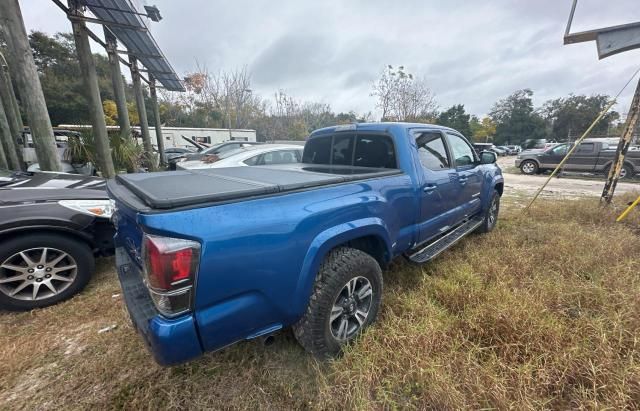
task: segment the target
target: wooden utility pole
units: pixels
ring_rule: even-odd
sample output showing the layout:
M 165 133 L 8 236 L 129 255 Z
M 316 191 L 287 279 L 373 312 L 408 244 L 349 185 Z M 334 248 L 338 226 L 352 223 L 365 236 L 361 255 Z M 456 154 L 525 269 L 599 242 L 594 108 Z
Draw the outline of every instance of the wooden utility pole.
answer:
M 2 53 L 0 53 L 0 77 L 0 98 L 5 109 L 5 114 L 7 118 L 12 137 L 13 146 L 20 164 L 19 169 L 23 171 L 24 165 L 22 151 L 22 147 L 18 142 L 22 136 L 23 126 L 21 115 L 11 80 L 7 61 Z
M 164 145 L 159 109 L 156 88 L 156 84 L 155 79 L 151 75 L 149 79 L 150 81 L 150 92 L 152 104 L 152 109 L 154 118 L 156 137 L 159 155 L 160 159 L 159 158 L 160 167 L 166 164 L 165 158 Z
M 99 88 L 95 65 L 88 38 L 86 25 L 84 21 L 77 19 L 72 19 L 72 25 L 77 54 L 86 97 L 92 126 L 93 137 L 98 165 L 103 176 L 107 178 L 113 178 L 115 175 L 115 170 L 112 159 L 105 119 Z M 69 0 L 70 17 L 75 16 L 81 17 L 83 13 L 81 7 L 76 0 Z
M 12 110 L 11 106 L 6 108 L 3 106 L 2 99 L 0 99 L 0 140 L 3 151 L 4 162 L 9 166 L 4 168 L 10 168 L 14 170 L 21 170 L 21 163 L 15 149 L 14 136 L 12 135 L 8 120 L 5 114 L 5 109 Z
M 140 75 L 137 65 L 137 60 L 134 56 L 129 56 L 130 67 L 136 103 L 140 124 L 143 141 L 144 154 L 145 158 L 145 165 L 151 170 L 155 168 L 153 157 L 153 153 L 146 110 Z
M 21 100 L 26 112 L 33 141 L 41 170 L 52 171 L 58 171 L 62 169 L 55 142 L 53 130 L 47 109 L 39 78 L 29 43 L 18 0 L 0 0 L 0 22 L 10 53 L 12 63 L 9 68 L 16 83 Z
M 117 42 L 116 38 L 107 27 L 104 27 L 104 33 L 107 47 L 106 49 L 108 56 L 114 93 L 114 96 L 117 109 L 118 119 L 118 124 L 120 128 L 120 133 L 123 138 L 131 139 L 131 133 L 130 122 L 126 99 L 124 82 L 120 67 L 120 62 L 117 53 Z
M 6 157 L 5 158 L 4 150 L 2 144 L 0 144 L 0 170 L 9 168 Z
M 624 163 L 624 159 L 629 148 L 640 117 L 640 81 L 639 79 L 634 95 L 628 115 L 625 124 L 622 136 L 619 142 L 614 159 L 609 171 L 607 179 L 601 197 L 601 202 L 604 201 L 608 204 L 612 200 L 619 177 Z M 633 176 L 627 176 L 628 179 Z

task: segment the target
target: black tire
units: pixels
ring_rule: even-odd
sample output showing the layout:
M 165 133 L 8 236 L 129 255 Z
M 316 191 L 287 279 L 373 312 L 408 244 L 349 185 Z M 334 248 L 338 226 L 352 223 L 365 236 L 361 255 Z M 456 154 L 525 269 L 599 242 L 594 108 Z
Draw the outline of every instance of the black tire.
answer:
M 29 233 L 0 243 L 0 280 L 17 275 L 18 272 L 2 267 L 6 261 L 22 251 L 32 250 L 26 254 L 37 257 L 39 248 L 47 248 L 48 260 L 52 261 L 63 253 L 68 254 L 55 268 L 59 268 L 60 264 L 75 265 L 75 268 L 68 271 L 61 271 L 59 276 L 53 268 L 54 277 L 65 277 L 65 281 L 58 281 L 54 278 L 49 281 L 55 289 L 60 290 L 56 294 L 46 295 L 50 290 L 44 287 L 44 282 L 39 284 L 43 291 L 42 297 L 34 300 L 25 300 L 8 295 L 21 285 L 21 280 L 12 283 L 0 282 L 0 308 L 13 311 L 22 311 L 49 306 L 65 300 L 80 292 L 88 283 L 94 270 L 94 257 L 88 245 L 75 239 L 64 235 L 44 233 L 40 234 L 33 234 Z M 35 288 L 34 284 L 26 286 L 19 294 L 26 298 L 24 294 Z M 47 279 L 39 278 L 43 281 Z
M 484 217 L 483 223 L 478 227 L 477 232 L 480 233 L 487 233 L 493 230 L 497 223 L 499 213 L 500 203 L 500 195 L 497 190 L 494 190 L 490 201 L 489 206 L 485 212 Z
M 294 334 L 299 343 L 309 352 L 318 358 L 325 359 L 337 356 L 341 351 L 342 347 L 354 339 L 376 319 L 382 299 L 383 282 L 381 269 L 377 261 L 367 253 L 353 248 L 342 247 L 331 251 L 320 266 L 306 312 L 300 320 L 293 327 Z M 345 311 L 350 305 L 352 312 L 354 303 L 349 304 L 345 292 L 347 285 L 354 281 L 366 284 L 360 289 L 363 290 L 368 282 L 372 291 L 370 299 L 364 298 L 359 302 L 354 300 L 357 311 L 359 304 L 371 303 L 363 321 L 348 318 L 347 310 L 331 322 L 331 315 L 335 313 L 334 308 L 343 304 Z M 344 321 L 350 326 L 357 326 L 347 339 L 340 339 L 334 336 L 337 327 L 340 334 L 341 326 Z M 357 295 L 355 285 L 353 295 Z
M 529 175 L 533 175 L 538 173 L 539 171 L 539 167 L 537 163 L 535 161 L 531 160 L 525 160 L 520 164 L 520 169 L 523 174 Z
M 627 180 L 633 178 L 634 174 L 633 169 L 630 165 L 624 163 L 619 177 L 619 180 Z M 604 170 L 604 174 L 605 178 L 608 178 L 609 173 L 611 169 L 611 166 L 609 166 Z

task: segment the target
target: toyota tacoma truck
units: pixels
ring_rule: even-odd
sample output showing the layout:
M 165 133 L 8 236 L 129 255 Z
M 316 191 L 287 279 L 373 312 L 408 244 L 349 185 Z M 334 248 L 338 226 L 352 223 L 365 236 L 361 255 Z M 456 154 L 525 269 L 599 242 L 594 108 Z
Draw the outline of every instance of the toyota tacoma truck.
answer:
M 305 144 L 302 163 L 272 166 L 240 167 L 122 175 L 108 182 L 108 192 L 115 201 L 114 219 L 117 269 L 129 315 L 159 364 L 168 365 L 179 363 L 243 340 L 268 337 L 284 327 L 292 327 L 296 338 L 306 350 L 321 358 L 332 357 L 376 319 L 383 293 L 382 269 L 394 258 L 403 256 L 418 264 L 429 261 L 469 233 L 491 231 L 496 224 L 504 181 L 493 152 L 476 153 L 467 140 L 455 130 L 427 124 L 373 123 L 323 128 L 312 133 Z

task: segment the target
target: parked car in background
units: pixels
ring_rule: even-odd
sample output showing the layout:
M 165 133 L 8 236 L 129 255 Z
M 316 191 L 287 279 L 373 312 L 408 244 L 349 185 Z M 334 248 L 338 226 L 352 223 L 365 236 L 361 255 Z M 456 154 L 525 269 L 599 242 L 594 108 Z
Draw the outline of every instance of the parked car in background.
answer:
M 513 155 L 517 154 L 517 152 L 507 146 L 497 146 L 498 149 L 503 150 L 506 154 L 507 155 Z
M 517 145 L 509 145 L 505 147 L 512 151 L 510 152 L 515 155 L 520 153 L 522 150 L 521 146 Z
M 475 150 L 477 153 L 481 153 L 483 151 L 489 151 L 494 153 L 499 156 L 502 156 L 507 155 L 506 151 L 495 146 L 494 144 L 490 143 L 474 143 L 473 146 Z
M 172 147 L 174 148 L 169 148 L 165 149 L 165 157 L 167 162 L 177 157 L 183 156 L 187 154 L 190 154 L 198 152 L 195 149 L 182 147 Z
M 504 181 L 494 153 L 476 154 L 466 139 L 454 130 L 434 125 L 398 123 L 363 123 L 319 129 L 308 138 L 301 164 L 220 168 L 206 170 L 120 175 L 108 182 L 108 190 L 116 202 L 116 263 L 126 305 L 135 326 L 160 364 L 175 364 L 246 339 L 265 338 L 285 327 L 292 327 L 299 343 L 320 358 L 332 357 L 376 320 L 383 292 L 382 269 L 395 257 L 405 256 L 415 263 L 426 263 L 470 233 L 491 231 L 496 225 Z
M 113 208 L 105 189 L 105 180 L 101 178 L 51 172 L 32 173 L 0 171 L 0 308 L 11 310 L 26 310 L 51 305 L 69 298 L 83 289 L 94 272 L 94 256 L 113 254 L 113 240 L 114 230 L 110 220 Z
M 563 167 L 564 171 L 586 172 L 608 174 L 616 153 L 615 146 L 602 141 L 584 140 L 569 158 Z M 524 151 L 515 158 L 515 165 L 525 174 L 535 174 L 555 169 L 565 156 L 572 144 L 568 143 L 562 143 L 540 152 Z M 620 179 L 630 178 L 634 175 L 640 173 L 640 151 L 628 151 L 620 175 Z
M 214 155 L 206 156 L 199 160 L 189 161 L 185 161 L 177 163 L 177 169 L 199 169 L 229 167 L 255 166 L 266 165 L 298 163 L 302 158 L 303 147 L 297 145 L 275 144 L 265 144 L 263 145 L 252 145 L 224 152 L 218 155 Z
M 179 156 L 177 156 L 168 161 L 169 169 L 173 170 L 177 169 L 176 164 L 187 161 L 193 161 L 200 160 L 206 156 L 219 156 L 220 154 L 240 148 L 263 144 L 258 142 L 236 141 L 229 141 L 216 144 L 209 147 L 193 153 L 189 153 Z

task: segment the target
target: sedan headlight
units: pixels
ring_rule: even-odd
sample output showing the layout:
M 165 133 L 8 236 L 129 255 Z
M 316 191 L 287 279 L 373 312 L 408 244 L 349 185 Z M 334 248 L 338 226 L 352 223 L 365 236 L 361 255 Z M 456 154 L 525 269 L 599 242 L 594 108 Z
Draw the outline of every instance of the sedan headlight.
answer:
M 86 214 L 104 218 L 111 218 L 115 207 L 115 201 L 106 199 L 104 200 L 62 200 L 57 203 L 62 206 Z

